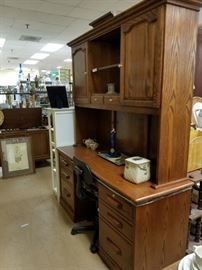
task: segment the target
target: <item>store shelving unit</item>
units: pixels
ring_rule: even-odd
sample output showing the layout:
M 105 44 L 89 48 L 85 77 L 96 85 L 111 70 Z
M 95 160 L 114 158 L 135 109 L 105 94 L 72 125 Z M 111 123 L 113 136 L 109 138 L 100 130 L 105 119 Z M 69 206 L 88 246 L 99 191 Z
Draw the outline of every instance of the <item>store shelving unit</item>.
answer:
M 59 179 L 58 162 L 58 158 L 57 147 L 65 146 L 68 145 L 72 145 L 75 143 L 74 120 L 74 109 L 75 108 L 71 107 L 70 108 L 66 108 L 60 109 L 49 108 L 47 109 L 48 115 L 48 120 L 49 136 L 50 144 L 49 142 L 50 148 L 51 167 L 52 175 L 52 187 L 54 192 L 58 199 L 59 201 L 60 194 Z

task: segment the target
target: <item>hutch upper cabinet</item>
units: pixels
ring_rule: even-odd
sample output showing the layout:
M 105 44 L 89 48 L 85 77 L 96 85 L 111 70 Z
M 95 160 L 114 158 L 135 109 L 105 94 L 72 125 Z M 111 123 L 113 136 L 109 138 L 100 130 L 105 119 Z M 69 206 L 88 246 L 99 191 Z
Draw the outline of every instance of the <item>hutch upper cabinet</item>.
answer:
M 151 11 L 132 19 L 127 22 L 122 24 L 121 29 L 121 61 L 122 65 L 121 72 L 121 103 L 125 105 L 149 107 L 159 107 L 160 102 L 161 62 L 162 42 L 163 33 L 161 27 L 161 17 L 160 8 L 157 8 Z

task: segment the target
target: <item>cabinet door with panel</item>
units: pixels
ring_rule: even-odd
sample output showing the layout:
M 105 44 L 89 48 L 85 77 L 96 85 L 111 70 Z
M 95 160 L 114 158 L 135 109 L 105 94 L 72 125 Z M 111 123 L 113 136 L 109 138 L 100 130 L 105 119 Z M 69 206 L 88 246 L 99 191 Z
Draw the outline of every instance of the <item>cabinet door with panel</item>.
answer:
M 160 99 L 160 74 L 161 70 L 160 66 L 161 60 L 162 43 L 161 36 L 162 35 L 160 13 L 158 16 L 158 9 L 157 9 L 135 18 L 121 25 L 121 61 L 122 65 L 121 72 L 121 101 L 122 105 L 148 107 L 159 107 Z
M 87 43 L 85 43 L 72 48 L 73 69 L 73 79 L 74 77 L 73 86 L 74 98 L 75 104 L 78 104 L 89 103 L 89 96 L 87 86 Z

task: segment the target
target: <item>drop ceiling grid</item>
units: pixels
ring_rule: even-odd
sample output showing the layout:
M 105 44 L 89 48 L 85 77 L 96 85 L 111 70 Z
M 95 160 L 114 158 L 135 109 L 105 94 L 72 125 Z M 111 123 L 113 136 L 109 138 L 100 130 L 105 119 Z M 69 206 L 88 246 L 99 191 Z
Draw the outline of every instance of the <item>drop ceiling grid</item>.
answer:
M 8 68 L 15 67 L 29 58 L 35 53 L 39 52 L 44 45 L 49 42 L 55 42 L 65 44 L 78 36 L 91 29 L 89 23 L 109 11 L 119 13 L 139 2 L 141 0 L 0 0 L 0 37 L 6 37 L 6 43 L 0 54 L 0 67 Z M 34 68 L 44 69 L 45 68 L 50 69 L 60 65 L 64 65 L 64 59 L 70 57 L 71 55 L 70 49 L 66 46 L 54 53 L 44 60 L 39 62 Z M 20 41 L 19 39 L 21 35 L 25 35 L 42 37 L 41 42 L 28 42 Z M 19 60 L 13 60 L 7 61 L 7 57 L 19 57 Z M 200 13 L 200 20 L 202 23 L 202 16 Z M 30 24 L 27 30 L 26 28 L 26 24 Z

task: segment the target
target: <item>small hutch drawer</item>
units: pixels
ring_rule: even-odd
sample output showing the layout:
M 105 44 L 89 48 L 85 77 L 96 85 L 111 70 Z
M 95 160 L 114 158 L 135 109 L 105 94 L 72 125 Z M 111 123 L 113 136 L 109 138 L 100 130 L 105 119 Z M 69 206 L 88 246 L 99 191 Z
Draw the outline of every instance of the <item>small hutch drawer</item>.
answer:
M 91 98 L 91 103 L 94 104 L 103 104 L 103 95 L 92 95 Z
M 118 96 L 104 96 L 104 104 L 119 105 L 120 103 L 120 97 Z

